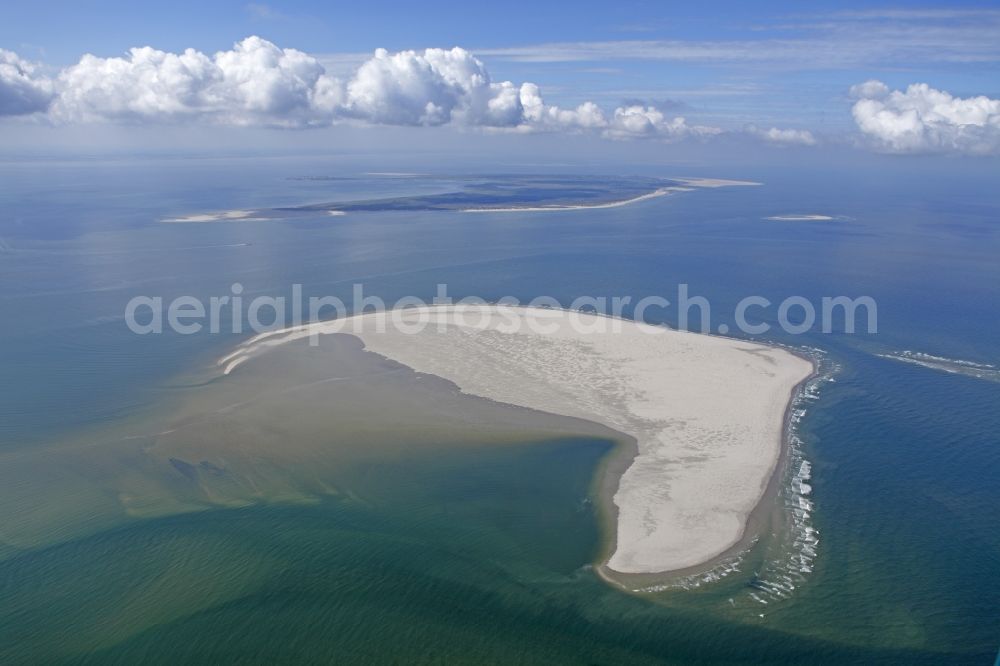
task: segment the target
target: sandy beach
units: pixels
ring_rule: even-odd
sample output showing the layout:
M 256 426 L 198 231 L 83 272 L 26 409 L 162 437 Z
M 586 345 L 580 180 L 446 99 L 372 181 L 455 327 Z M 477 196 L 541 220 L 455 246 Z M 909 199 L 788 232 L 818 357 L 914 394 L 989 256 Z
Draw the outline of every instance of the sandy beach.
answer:
M 683 185 L 675 185 L 659 188 L 653 191 L 627 199 L 598 203 L 560 204 L 540 206 L 482 207 L 462 209 L 461 212 L 526 212 L 559 211 L 590 209 L 602 209 L 626 206 L 643 201 L 681 192 L 687 192 L 697 188 L 715 188 L 733 186 L 756 186 L 762 184 L 757 182 L 720 179 L 696 178 L 677 178 Z
M 466 393 L 517 406 L 598 422 L 635 439 L 636 455 L 607 499 L 616 518 L 614 550 L 605 564 L 611 571 L 626 574 L 662 573 L 693 567 L 709 561 L 742 540 L 749 516 L 760 501 L 780 457 L 785 412 L 795 386 L 812 373 L 812 363 L 782 349 L 733 339 L 685 332 L 591 314 L 552 309 L 491 305 L 424 306 L 382 314 L 371 313 L 258 335 L 218 362 L 226 374 L 270 347 L 315 334 L 346 333 L 358 336 L 369 350 L 413 368 L 452 381 Z
M 830 221 L 834 219 L 834 217 L 820 214 L 790 214 L 788 215 L 782 215 L 770 216 L 764 219 L 775 221 Z
M 709 188 L 714 188 L 736 186 L 759 186 L 763 183 L 752 181 L 712 178 L 695 178 L 681 177 L 683 178 L 672 178 L 690 187 Z
M 691 191 L 691 187 L 669 186 L 670 187 L 659 188 L 651 192 L 627 199 L 598 203 L 567 204 L 563 205 L 558 204 L 542 206 L 483 207 L 463 209 L 459 212 L 473 213 L 480 212 L 528 212 L 551 211 L 562 211 L 588 209 L 600 209 L 620 207 L 663 196 L 676 192 Z
M 254 216 L 254 211 L 242 210 L 231 210 L 211 213 L 195 214 L 170 218 L 164 218 L 160 222 L 169 223 L 194 223 L 234 221 L 261 221 L 269 218 Z

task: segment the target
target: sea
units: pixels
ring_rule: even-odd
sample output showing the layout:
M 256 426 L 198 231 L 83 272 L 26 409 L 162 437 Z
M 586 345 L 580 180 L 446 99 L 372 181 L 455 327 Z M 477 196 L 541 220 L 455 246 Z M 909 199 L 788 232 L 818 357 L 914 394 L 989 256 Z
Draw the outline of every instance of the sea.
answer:
M 1 663 L 185 663 L 992 664 L 1000 645 L 1000 175 L 986 164 L 936 162 L 767 166 L 452 166 L 315 156 L 34 158 L 0 161 L 0 659 Z M 709 572 L 635 592 L 605 583 L 593 570 L 604 540 L 594 500 L 595 480 L 617 443 L 609 436 L 520 418 L 362 357 L 347 341 L 337 363 L 308 350 L 222 376 L 216 361 L 254 334 L 223 312 L 220 332 L 136 334 L 126 323 L 126 307 L 132 298 L 291 297 L 294 284 L 307 296 L 335 296 L 353 308 L 358 288 L 389 303 L 406 296 L 432 300 L 443 284 L 454 299 L 549 298 L 568 308 L 578 297 L 662 297 L 676 305 L 680 288 L 710 304 L 709 330 L 783 345 L 819 359 L 821 374 L 796 403 L 788 437 L 794 450 L 773 501 L 788 521 L 765 525 L 756 546 Z M 733 178 L 762 185 L 693 189 L 610 208 L 465 213 L 477 193 L 538 202 L 634 195 L 635 182 L 682 177 Z M 842 320 L 784 331 L 778 305 L 795 297 L 786 318 L 803 324 L 802 304 L 867 296 L 878 306 L 875 330 Z M 766 333 L 740 332 L 736 306 L 751 295 L 769 301 L 746 312 Z M 646 321 L 677 327 L 683 313 L 669 305 L 646 310 Z M 271 213 L 202 222 L 164 222 L 207 213 L 264 210 Z M 329 214 L 338 202 L 393 202 Z M 290 308 L 276 325 L 293 324 Z

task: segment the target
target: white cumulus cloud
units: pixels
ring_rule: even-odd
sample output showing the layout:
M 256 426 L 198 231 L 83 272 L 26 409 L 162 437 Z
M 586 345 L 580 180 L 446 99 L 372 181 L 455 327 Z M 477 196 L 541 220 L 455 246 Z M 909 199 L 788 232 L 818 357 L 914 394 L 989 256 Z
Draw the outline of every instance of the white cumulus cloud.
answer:
M 46 110 L 53 97 L 53 89 L 52 82 L 40 73 L 36 65 L 20 58 L 16 53 L 0 48 L 0 116 L 21 115 L 34 113 Z
M 767 129 L 750 126 L 747 130 L 748 133 L 765 141 L 779 145 L 794 145 L 815 146 L 818 142 L 814 135 L 808 130 L 796 129 L 781 129 L 774 127 Z
M 538 85 L 529 82 L 521 85 L 519 91 L 519 99 L 524 113 L 519 128 L 528 131 L 593 131 L 605 129 L 609 123 L 601 108 L 592 102 L 585 102 L 572 109 L 567 109 L 552 105 L 546 105 L 543 100 Z
M 616 108 L 605 132 L 608 137 L 621 139 L 626 138 L 651 137 L 674 140 L 695 136 L 710 136 L 723 133 L 720 128 L 696 125 L 688 125 L 684 117 L 669 118 L 654 106 L 631 105 Z
M 949 152 L 967 154 L 1000 154 L 1000 100 L 983 96 L 960 98 L 922 83 L 910 85 L 905 91 L 892 91 L 880 81 L 869 81 L 851 88 L 852 95 L 858 98 L 852 109 L 854 119 L 861 132 L 881 150 L 898 153 L 921 152 Z
M 200 116 L 221 123 L 298 126 L 323 125 L 346 119 L 376 124 L 426 126 L 453 124 L 461 126 L 539 130 L 604 128 L 607 123 L 599 108 L 589 102 L 570 112 L 545 104 L 535 83 L 494 82 L 484 64 L 463 48 L 392 52 L 380 48 L 344 81 L 329 76 L 316 58 L 295 49 L 283 49 L 259 37 L 250 37 L 212 56 L 190 49 L 177 55 L 147 47 L 131 49 L 127 57 L 100 58 L 89 54 L 60 74 L 53 116 L 62 121 L 133 121 L 150 120 L 173 121 Z
M 859 99 L 870 98 L 877 99 L 885 97 L 889 93 L 889 89 L 887 85 L 881 81 L 872 79 L 860 84 L 853 85 L 850 89 L 850 96 L 854 99 Z
M 32 66 L 5 50 L 0 61 L 0 114 L 46 112 L 55 122 L 181 122 L 195 120 L 225 124 L 303 127 L 345 122 L 413 126 L 451 125 L 523 132 L 587 132 L 615 139 L 638 138 L 669 140 L 722 133 L 718 128 L 688 124 L 683 117 L 669 117 L 653 105 L 625 104 L 608 114 L 593 102 L 584 102 L 571 109 L 545 103 L 538 85 L 528 82 L 494 81 L 483 63 L 463 48 L 412 50 L 391 53 L 382 48 L 342 78 L 332 77 L 317 58 L 295 49 L 283 48 L 254 35 L 235 44 L 232 49 L 210 55 L 191 49 L 176 54 L 149 47 L 132 48 L 126 56 L 105 58 L 87 54 L 52 80 L 35 76 Z
M 334 106 L 338 100 L 330 102 L 332 81 L 327 80 L 323 68 L 314 57 L 293 49 L 282 49 L 259 37 L 250 37 L 234 45 L 233 50 L 218 52 L 212 58 L 191 48 L 178 55 L 146 47 L 131 49 L 127 58 L 100 58 L 89 54 L 60 74 L 57 81 L 58 97 L 53 109 L 54 116 L 62 120 L 175 120 L 199 116 L 210 116 L 220 121 L 236 124 L 302 125 L 319 120 L 325 108 Z
M 509 81 L 494 83 L 484 65 L 466 50 L 457 47 L 449 50 L 432 48 L 421 51 L 404 51 L 392 54 L 384 49 L 377 50 L 373 58 L 362 64 L 347 84 L 344 111 L 348 115 L 377 123 L 401 125 L 440 125 L 452 122 L 493 127 L 509 127 L 519 125 L 524 118 L 519 88 Z

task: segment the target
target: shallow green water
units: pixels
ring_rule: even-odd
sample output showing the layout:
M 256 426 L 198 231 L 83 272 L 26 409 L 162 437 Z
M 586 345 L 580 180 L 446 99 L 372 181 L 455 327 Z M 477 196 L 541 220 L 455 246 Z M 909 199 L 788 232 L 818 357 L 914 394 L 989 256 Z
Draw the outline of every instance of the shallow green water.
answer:
M 3 662 L 160 663 L 231 661 L 329 663 L 347 659 L 405 663 L 473 662 L 682 663 L 717 660 L 794 663 L 856 659 L 935 663 L 932 655 L 856 650 L 730 623 L 696 611 L 661 606 L 614 591 L 597 580 L 586 566 L 599 544 L 588 496 L 593 468 L 611 445 L 602 440 L 564 440 L 531 445 L 482 449 L 401 460 L 368 471 L 365 500 L 330 500 L 314 506 L 213 511 L 153 520 L 57 546 L 0 564 L 5 603 L 0 613 L 0 632 L 6 637 L 0 655 Z

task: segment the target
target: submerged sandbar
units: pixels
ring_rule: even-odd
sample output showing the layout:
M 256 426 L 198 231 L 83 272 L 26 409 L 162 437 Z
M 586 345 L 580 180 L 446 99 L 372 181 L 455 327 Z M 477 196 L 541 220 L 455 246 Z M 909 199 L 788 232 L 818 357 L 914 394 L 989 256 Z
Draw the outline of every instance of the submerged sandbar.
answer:
M 422 306 L 384 313 L 370 313 L 263 334 L 220 361 L 227 373 L 266 348 L 315 334 L 347 333 L 359 336 L 368 350 L 454 383 L 466 393 L 509 404 L 601 423 L 635 439 L 637 452 L 610 498 L 616 516 L 615 547 L 605 563 L 610 570 L 624 574 L 661 573 L 697 566 L 716 558 L 743 538 L 749 516 L 762 497 L 780 458 L 786 409 L 796 386 L 814 371 L 810 362 L 785 350 L 751 342 L 680 331 L 581 312 L 500 305 Z

